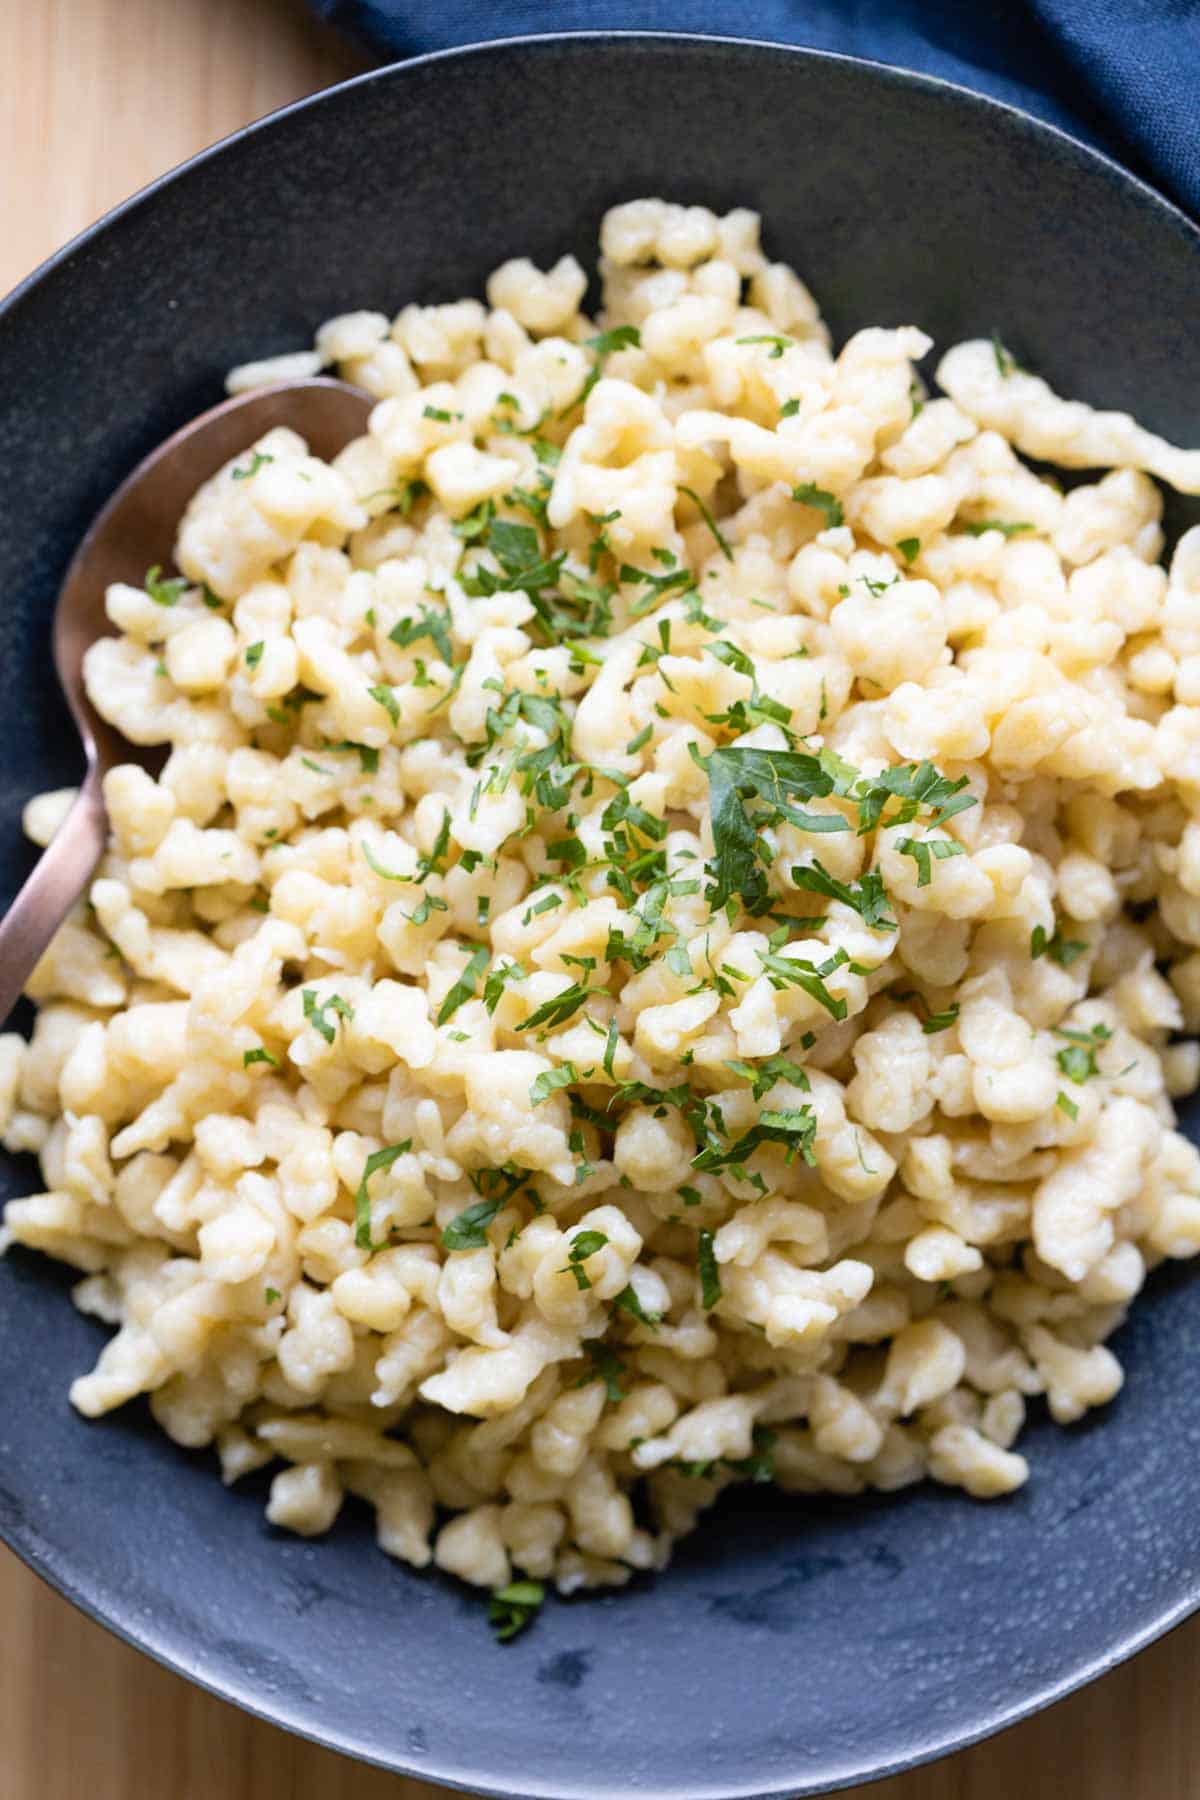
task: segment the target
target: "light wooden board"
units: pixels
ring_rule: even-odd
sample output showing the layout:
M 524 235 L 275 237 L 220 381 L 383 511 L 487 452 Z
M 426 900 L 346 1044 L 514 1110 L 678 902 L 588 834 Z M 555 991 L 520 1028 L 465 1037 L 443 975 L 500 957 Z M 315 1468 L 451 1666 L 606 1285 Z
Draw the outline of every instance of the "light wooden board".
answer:
M 195 151 L 260 114 L 363 66 L 350 51 L 308 21 L 299 0 L 0 0 L 0 291 L 5 291 L 55 248 L 113 203 Z M 158 1668 L 76 1613 L 0 1550 L 0 1800 L 326 1800 L 436 1800 L 438 1790 L 364 1769 L 251 1719 Z M 1200 1800 L 1200 1718 L 1195 1703 L 1200 1666 L 1200 1619 L 1094 1686 L 1035 1719 L 927 1771 L 872 1787 L 873 1800 Z M 1012 1605 L 1023 1605 L 1019 1580 L 1014 1580 Z

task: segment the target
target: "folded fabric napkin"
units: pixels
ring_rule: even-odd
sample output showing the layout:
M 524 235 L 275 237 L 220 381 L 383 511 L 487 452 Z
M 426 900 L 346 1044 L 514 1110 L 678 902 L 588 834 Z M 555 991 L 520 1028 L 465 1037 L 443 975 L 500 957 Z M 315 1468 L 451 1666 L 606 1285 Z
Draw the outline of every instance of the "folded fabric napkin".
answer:
M 667 30 L 762 38 L 868 57 L 958 82 L 1018 105 L 1109 152 L 1200 217 L 1200 0 L 759 0 L 749 13 L 744 0 L 396 0 L 309 0 L 318 13 L 385 58 L 397 58 L 475 41 L 553 31 L 613 29 Z

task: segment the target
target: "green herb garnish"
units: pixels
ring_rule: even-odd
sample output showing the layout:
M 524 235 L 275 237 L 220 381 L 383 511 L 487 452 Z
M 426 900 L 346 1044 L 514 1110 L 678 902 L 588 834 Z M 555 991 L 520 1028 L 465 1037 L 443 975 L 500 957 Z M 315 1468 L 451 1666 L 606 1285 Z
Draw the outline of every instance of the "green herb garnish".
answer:
M 445 1025 L 461 1005 L 475 996 L 477 982 L 489 960 L 489 952 L 485 946 L 480 946 L 473 952 L 459 977 L 447 993 L 441 1004 L 436 1019 L 437 1026 Z
M 609 1242 L 607 1234 L 597 1230 L 585 1230 L 578 1233 L 571 1242 L 566 1265 L 557 1272 L 571 1273 L 579 1290 L 584 1291 L 590 1289 L 592 1283 L 583 1265 Z
M 844 510 L 839 500 L 830 492 L 812 483 L 801 483 L 792 490 L 792 499 L 821 511 L 824 515 L 827 528 L 840 527 L 844 522 Z
M 679 490 L 691 499 L 701 514 L 704 522 L 727 561 L 734 562 L 733 553 L 728 541 L 717 525 L 709 508 L 692 487 L 681 486 Z
M 719 1270 L 715 1255 L 713 1233 L 705 1228 L 699 1231 L 698 1260 L 701 1284 L 701 1297 L 704 1310 L 710 1310 L 720 1301 L 722 1290 Z
M 1064 939 L 1058 926 L 1050 937 L 1040 924 L 1032 929 L 1030 950 L 1032 959 L 1037 959 L 1047 953 L 1052 960 L 1065 969 L 1069 968 L 1090 947 L 1086 941 Z
M 323 1001 L 319 1000 L 315 989 L 305 988 L 302 995 L 305 1018 L 329 1045 L 335 1043 L 336 1027 L 328 1018 L 327 1013 L 332 1012 L 345 1021 L 353 1019 L 353 1007 L 336 993 Z
M 402 1155 L 412 1149 L 412 1139 L 407 1139 L 400 1143 L 382 1148 L 367 1157 L 355 1198 L 355 1210 L 356 1222 L 355 1243 L 359 1249 L 370 1250 L 377 1247 L 372 1242 L 370 1229 L 371 1223 L 369 1190 L 368 1185 L 371 1177 L 377 1172 L 388 1168 Z
M 508 1642 L 529 1626 L 545 1599 L 545 1589 L 541 1582 L 530 1580 L 517 1580 L 493 1591 L 490 1597 L 488 1615 L 490 1624 L 499 1642 Z
M 756 334 L 737 338 L 736 343 L 740 345 L 750 345 L 767 344 L 772 346 L 768 355 L 772 361 L 782 358 L 785 350 L 793 344 L 795 340 L 782 334 Z
M 486 1229 L 493 1221 L 504 1202 L 504 1197 L 490 1197 L 474 1203 L 452 1219 L 441 1233 L 441 1245 L 449 1251 L 459 1251 L 482 1248 L 487 1245 Z
M 272 454 L 262 452 L 256 449 L 251 454 L 249 463 L 241 467 L 234 467 L 231 472 L 233 481 L 241 481 L 250 478 L 263 466 L 274 461 Z
M 156 564 L 147 570 L 144 580 L 144 588 L 151 599 L 163 607 L 173 607 L 189 585 L 188 581 L 181 577 L 167 579 L 163 578 L 161 565 Z

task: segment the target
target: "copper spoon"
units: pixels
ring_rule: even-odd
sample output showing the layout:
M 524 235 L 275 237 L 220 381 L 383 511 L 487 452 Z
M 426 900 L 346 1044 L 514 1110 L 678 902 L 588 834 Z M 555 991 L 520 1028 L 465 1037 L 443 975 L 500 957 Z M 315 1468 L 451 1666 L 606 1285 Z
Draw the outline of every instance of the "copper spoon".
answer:
M 53 652 L 57 673 L 86 755 L 86 775 L 70 811 L 0 923 L 0 1025 L 6 1020 L 40 956 L 87 885 L 106 845 L 108 825 L 101 784 L 107 771 L 120 762 L 144 761 L 155 752 L 131 745 L 95 711 L 84 689 L 83 657 L 91 643 L 111 630 L 104 609 L 105 590 L 115 580 L 141 585 L 150 566 L 168 563 L 176 527 L 195 489 L 272 427 L 287 425 L 300 432 L 314 454 L 327 460 L 365 430 L 374 401 L 360 390 L 333 379 L 317 377 L 281 384 L 235 397 L 203 413 L 161 444 L 128 476 L 94 520 L 66 572 L 53 621 Z

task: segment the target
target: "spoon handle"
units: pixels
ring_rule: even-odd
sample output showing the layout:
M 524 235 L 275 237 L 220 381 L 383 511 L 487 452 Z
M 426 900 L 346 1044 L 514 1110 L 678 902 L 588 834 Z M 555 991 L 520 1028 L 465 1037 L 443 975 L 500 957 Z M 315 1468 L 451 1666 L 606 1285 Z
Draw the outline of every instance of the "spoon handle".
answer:
M 6 1022 L 33 969 L 73 905 L 78 901 L 104 850 L 107 837 L 107 816 L 98 775 L 91 767 L 66 818 L 0 922 L 0 1026 Z

